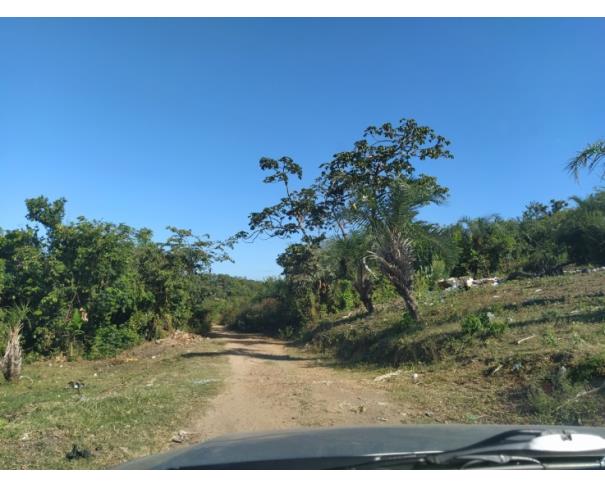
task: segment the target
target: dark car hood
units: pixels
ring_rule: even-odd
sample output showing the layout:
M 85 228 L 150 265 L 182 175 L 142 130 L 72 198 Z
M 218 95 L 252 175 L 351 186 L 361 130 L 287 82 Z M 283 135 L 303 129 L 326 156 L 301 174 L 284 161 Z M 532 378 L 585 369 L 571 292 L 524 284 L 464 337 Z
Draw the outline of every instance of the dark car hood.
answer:
M 599 427 L 512 425 L 432 425 L 423 425 L 350 427 L 342 428 L 311 428 L 295 430 L 283 430 L 259 433 L 228 435 L 188 447 L 178 448 L 165 453 L 135 460 L 117 467 L 123 469 L 172 469 L 195 468 L 237 468 L 239 463 L 241 467 L 254 468 L 254 462 L 340 458 L 380 454 L 414 452 L 443 451 L 461 448 L 503 432 L 518 429 L 554 430 L 559 432 L 563 429 L 596 434 L 605 437 L 605 428 Z M 322 467 L 321 463 L 308 463 L 304 466 L 314 465 L 313 469 Z M 290 463 L 279 464 L 287 468 Z

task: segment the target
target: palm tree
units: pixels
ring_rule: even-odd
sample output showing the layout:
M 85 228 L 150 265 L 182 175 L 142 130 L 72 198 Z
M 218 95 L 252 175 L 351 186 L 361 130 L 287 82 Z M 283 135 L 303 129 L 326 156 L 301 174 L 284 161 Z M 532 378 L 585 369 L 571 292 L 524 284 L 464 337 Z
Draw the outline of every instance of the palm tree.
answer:
M 567 170 L 577 178 L 580 169 L 587 168 L 591 173 L 601 162 L 605 162 L 605 140 L 599 140 L 589 145 L 575 156 L 567 165 Z M 605 180 L 605 167 L 603 167 L 603 174 L 600 176 Z
M 397 292 L 403 299 L 409 314 L 417 323 L 420 319 L 417 305 L 413 292 L 414 274 L 419 260 L 419 252 L 440 246 L 441 235 L 438 227 L 416 220 L 419 208 L 434 203 L 442 203 L 445 198 L 445 192 L 433 180 L 423 179 L 422 182 L 397 181 L 378 201 L 366 201 L 360 208 L 360 217 L 366 222 L 374 239 L 374 248 L 368 254 L 375 261 L 382 274 L 391 282 Z

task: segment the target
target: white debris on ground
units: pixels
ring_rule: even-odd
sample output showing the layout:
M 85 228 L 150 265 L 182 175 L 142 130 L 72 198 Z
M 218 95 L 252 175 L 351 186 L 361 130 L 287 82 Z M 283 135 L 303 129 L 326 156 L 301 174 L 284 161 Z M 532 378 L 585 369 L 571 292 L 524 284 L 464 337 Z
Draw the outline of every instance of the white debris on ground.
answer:
M 605 266 L 601 266 L 603 267 L 589 268 L 585 268 L 568 270 L 564 270 L 563 273 L 566 274 L 588 273 L 597 272 L 601 272 L 605 271 Z
M 181 430 L 175 435 L 171 438 L 171 441 L 175 443 L 182 443 L 186 440 L 189 433 L 185 431 Z
M 380 382 L 399 375 L 403 372 L 400 370 L 397 371 L 392 372 L 382 375 L 378 376 L 374 378 L 374 382 Z
M 201 379 L 195 380 L 191 383 L 198 385 L 202 385 L 211 383 L 215 382 L 219 382 L 221 380 L 214 378 L 209 378 L 207 379 Z
M 446 291 L 460 288 L 467 289 L 474 287 L 490 285 L 493 286 L 498 286 L 502 280 L 500 277 L 494 277 L 475 279 L 469 276 L 459 277 L 460 278 L 451 277 L 437 281 L 437 285 L 442 289 Z
M 497 286 L 505 280 L 499 277 L 491 277 L 476 279 L 469 276 L 464 276 L 462 277 L 453 277 L 438 280 L 437 284 L 439 288 L 445 291 L 450 291 L 458 289 L 469 289 L 473 287 L 488 286 L 486 285 Z M 574 269 L 568 270 L 563 270 L 564 275 L 565 274 L 592 273 L 605 271 L 605 266 L 601 266 L 603 267 Z M 541 289 L 534 291 L 538 293 L 542 291 Z

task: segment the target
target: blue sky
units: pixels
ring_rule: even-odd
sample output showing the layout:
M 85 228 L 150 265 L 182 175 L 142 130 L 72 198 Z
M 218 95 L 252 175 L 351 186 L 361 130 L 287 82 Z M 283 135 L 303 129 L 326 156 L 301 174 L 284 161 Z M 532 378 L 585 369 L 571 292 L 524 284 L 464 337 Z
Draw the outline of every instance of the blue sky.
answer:
M 461 217 L 495 214 L 518 216 L 529 201 L 588 194 L 600 181 L 596 175 L 584 176 L 578 184 L 562 170 L 566 161 L 587 143 L 605 136 L 605 21 L 597 19 L 119 19 L 0 19 L 0 228 L 13 228 L 25 224 L 24 198 L 40 195 L 68 198 L 67 218 L 88 217 L 152 228 L 157 238 L 164 238 L 169 224 L 221 239 L 247 227 L 247 214 L 274 202 L 280 191 L 262 184 L 258 161 L 260 157 L 289 155 L 303 165 L 308 181 L 317 174 L 317 166 L 336 152 L 349 148 L 367 126 L 410 116 L 450 139 L 455 160 L 425 162 L 418 169 L 433 175 L 452 190 L 448 205 L 426 210 L 422 215 L 431 222 L 452 223 Z M 237 263 L 215 265 L 216 271 L 258 278 L 280 273 L 274 257 L 287 245 L 281 240 L 239 245 L 232 254 Z

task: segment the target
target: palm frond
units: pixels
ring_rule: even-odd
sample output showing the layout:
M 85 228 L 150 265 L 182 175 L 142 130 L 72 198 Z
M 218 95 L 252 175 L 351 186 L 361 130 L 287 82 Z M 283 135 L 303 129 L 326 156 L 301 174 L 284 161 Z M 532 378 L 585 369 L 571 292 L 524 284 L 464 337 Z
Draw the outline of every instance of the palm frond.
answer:
M 581 151 L 573 158 L 569 162 L 566 167 L 569 172 L 577 179 L 579 174 L 580 169 L 586 168 L 590 173 L 598 166 L 601 161 L 605 161 L 605 140 L 600 140 L 588 145 L 585 149 Z M 605 170 L 601 177 L 605 179 Z

